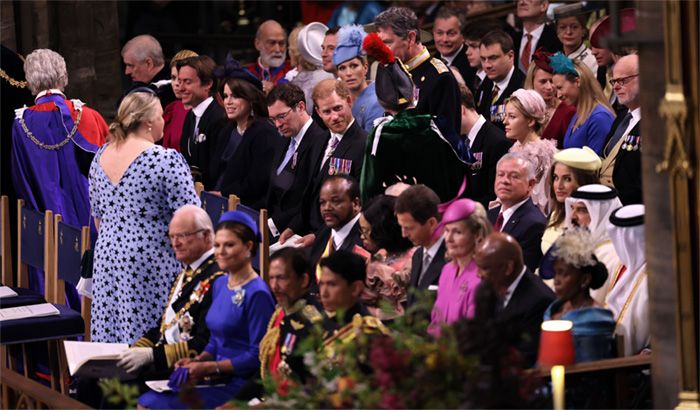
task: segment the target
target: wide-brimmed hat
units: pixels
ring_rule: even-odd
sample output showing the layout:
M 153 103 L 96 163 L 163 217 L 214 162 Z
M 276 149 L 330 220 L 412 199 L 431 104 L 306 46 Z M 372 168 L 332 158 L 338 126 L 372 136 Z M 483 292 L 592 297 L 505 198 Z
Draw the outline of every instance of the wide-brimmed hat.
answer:
M 611 25 L 610 16 L 606 16 L 591 34 L 590 43 L 593 47 L 600 48 L 607 48 L 603 43 L 603 39 L 609 35 L 611 30 Z M 636 29 L 636 10 L 633 8 L 627 8 L 619 11 L 618 17 L 620 33 L 623 34 L 637 30 Z
M 560 151 L 553 156 L 554 161 L 576 169 L 587 171 L 596 171 L 600 169 L 602 165 L 602 161 L 595 151 L 585 145 L 583 148 L 569 148 Z
M 320 22 L 312 22 L 303 27 L 298 36 L 298 46 L 299 52 L 302 58 L 312 64 L 318 67 L 322 66 L 321 48 L 325 35 L 329 28 Z
M 544 279 L 552 279 L 555 275 L 554 263 L 558 260 L 562 260 L 567 264 L 579 269 L 584 269 L 591 274 L 591 281 L 589 285 L 590 289 L 598 289 L 605 283 L 608 273 L 605 265 L 600 262 L 595 255 L 595 244 L 591 237 L 591 235 L 586 229 L 571 229 L 564 232 L 554 243 L 542 258 L 539 269 L 540 277 Z

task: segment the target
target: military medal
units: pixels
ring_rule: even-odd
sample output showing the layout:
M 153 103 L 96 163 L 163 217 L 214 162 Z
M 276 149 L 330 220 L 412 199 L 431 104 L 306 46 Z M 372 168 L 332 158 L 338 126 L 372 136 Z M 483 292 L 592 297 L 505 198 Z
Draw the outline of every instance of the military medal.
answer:
M 639 150 L 640 142 L 640 136 L 637 136 L 636 139 L 635 144 L 633 150 L 635 151 Z

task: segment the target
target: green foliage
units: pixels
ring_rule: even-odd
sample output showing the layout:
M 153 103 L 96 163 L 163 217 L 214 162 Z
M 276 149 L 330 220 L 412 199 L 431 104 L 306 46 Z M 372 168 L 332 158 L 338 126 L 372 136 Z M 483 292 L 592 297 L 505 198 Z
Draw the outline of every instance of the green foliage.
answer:
M 108 403 L 114 407 L 129 409 L 135 409 L 139 395 L 138 387 L 139 386 L 125 383 L 121 383 L 119 379 L 115 378 L 111 379 L 104 379 L 99 381 L 99 385 Z

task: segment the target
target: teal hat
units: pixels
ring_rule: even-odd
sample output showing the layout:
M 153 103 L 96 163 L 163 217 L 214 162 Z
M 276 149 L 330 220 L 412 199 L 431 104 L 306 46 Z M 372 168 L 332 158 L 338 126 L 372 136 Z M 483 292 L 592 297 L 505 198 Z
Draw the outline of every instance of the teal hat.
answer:
M 338 31 L 336 47 L 333 56 L 333 62 L 335 66 L 337 66 L 351 59 L 364 56 L 365 52 L 362 48 L 363 40 L 367 34 L 364 30 L 363 26 L 359 25 L 345 25 Z

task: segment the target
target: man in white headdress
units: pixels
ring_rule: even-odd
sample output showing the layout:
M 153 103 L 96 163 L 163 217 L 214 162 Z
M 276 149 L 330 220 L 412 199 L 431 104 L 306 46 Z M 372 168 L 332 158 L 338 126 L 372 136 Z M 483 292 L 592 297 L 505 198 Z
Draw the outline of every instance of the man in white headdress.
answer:
M 609 274 L 609 290 L 606 300 L 606 307 L 613 312 L 616 323 L 616 333 L 624 336 L 624 356 L 631 356 L 641 352 L 650 345 L 648 297 L 648 279 L 646 269 L 647 265 L 644 251 L 645 241 L 644 216 L 644 205 L 636 204 L 622 207 L 613 212 L 607 225 L 607 231 L 620 260 L 619 266 Z
M 582 185 L 566 199 L 565 205 L 567 228 L 585 227 L 590 231 L 592 240 L 596 244 L 595 253 L 597 259 L 605 265 L 609 273 L 606 283 L 598 289 L 591 291 L 591 295 L 597 302 L 604 304 L 612 272 L 620 263 L 606 230 L 606 226 L 610 216 L 614 210 L 622 206 L 615 189 L 599 184 Z

